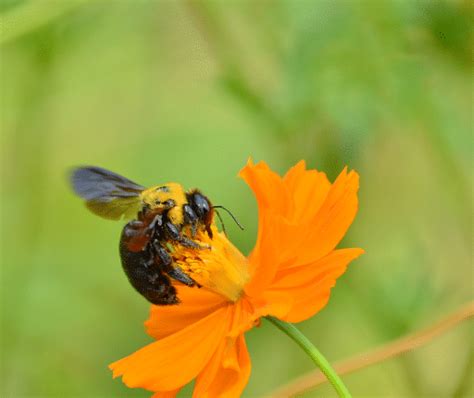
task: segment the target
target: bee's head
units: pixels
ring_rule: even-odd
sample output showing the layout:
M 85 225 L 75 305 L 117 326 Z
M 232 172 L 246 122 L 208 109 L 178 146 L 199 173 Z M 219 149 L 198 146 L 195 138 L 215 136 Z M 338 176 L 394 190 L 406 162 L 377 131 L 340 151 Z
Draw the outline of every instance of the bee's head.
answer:
M 194 190 L 187 194 L 188 203 L 200 222 L 205 227 L 211 237 L 212 233 L 210 227 L 212 223 L 213 219 L 213 208 L 211 203 L 207 197 L 197 190 Z

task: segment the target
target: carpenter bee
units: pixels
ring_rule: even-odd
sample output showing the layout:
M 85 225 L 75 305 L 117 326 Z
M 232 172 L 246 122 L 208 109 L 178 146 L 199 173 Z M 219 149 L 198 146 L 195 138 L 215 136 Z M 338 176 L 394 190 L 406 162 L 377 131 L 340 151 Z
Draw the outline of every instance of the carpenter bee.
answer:
M 118 220 L 122 218 L 131 219 L 123 228 L 120 240 L 120 255 L 123 268 L 132 286 L 151 303 L 159 305 L 170 305 L 180 303 L 175 288 L 171 282 L 170 278 L 189 286 L 197 286 L 195 282 L 178 267 L 174 266 L 171 251 L 180 245 L 199 250 L 209 249 L 193 240 L 199 230 L 206 233 L 212 238 L 211 226 L 213 222 L 214 208 L 223 206 L 213 206 L 207 197 L 196 189 L 185 191 L 181 185 L 173 182 L 146 188 L 128 179 L 106 169 L 91 166 L 74 169 L 71 175 L 71 184 L 76 194 L 82 198 L 90 211 L 106 219 Z

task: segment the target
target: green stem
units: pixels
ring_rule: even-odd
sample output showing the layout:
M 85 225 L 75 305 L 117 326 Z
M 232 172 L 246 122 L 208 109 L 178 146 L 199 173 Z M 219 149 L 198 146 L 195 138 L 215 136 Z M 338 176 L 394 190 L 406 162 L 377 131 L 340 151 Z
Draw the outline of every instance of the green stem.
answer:
M 326 359 L 312 343 L 292 324 L 280 320 L 271 316 L 267 316 L 266 318 L 291 338 L 305 351 L 324 374 L 335 389 L 340 397 L 347 398 L 351 398 L 351 394 L 343 383 L 330 364 Z

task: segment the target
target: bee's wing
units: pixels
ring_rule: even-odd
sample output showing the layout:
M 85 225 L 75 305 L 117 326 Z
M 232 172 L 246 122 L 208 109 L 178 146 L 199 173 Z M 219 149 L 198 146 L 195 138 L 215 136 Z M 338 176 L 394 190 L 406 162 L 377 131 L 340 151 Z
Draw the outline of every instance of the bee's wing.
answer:
M 105 169 L 98 167 L 91 166 L 89 167 L 82 167 L 74 169 L 71 174 L 71 183 L 75 193 L 86 201 L 86 206 L 93 212 L 101 217 L 114 220 L 118 220 L 123 216 L 126 218 L 134 218 L 140 209 L 140 194 L 145 188 L 124 177 Z

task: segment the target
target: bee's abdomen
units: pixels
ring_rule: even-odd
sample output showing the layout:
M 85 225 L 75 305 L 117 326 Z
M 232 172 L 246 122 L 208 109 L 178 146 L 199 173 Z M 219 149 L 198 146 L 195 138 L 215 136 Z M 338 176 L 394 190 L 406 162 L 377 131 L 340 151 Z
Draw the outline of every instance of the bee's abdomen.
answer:
M 155 263 L 156 259 L 147 246 L 144 250 L 138 251 L 131 251 L 128 246 L 128 241 L 123 237 L 126 236 L 125 225 L 120 242 L 120 253 L 122 265 L 125 273 L 129 281 L 134 288 L 151 303 L 159 305 L 166 305 L 177 304 L 179 301 L 176 294 L 176 289 L 171 284 L 169 277 L 163 273 L 159 265 Z

